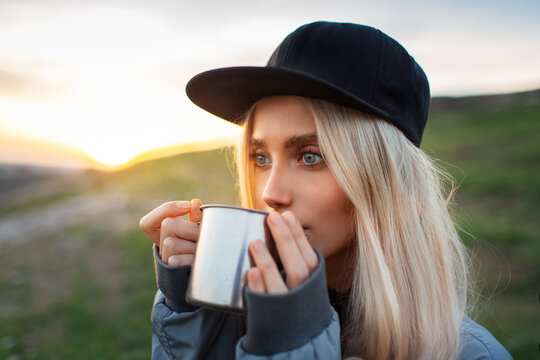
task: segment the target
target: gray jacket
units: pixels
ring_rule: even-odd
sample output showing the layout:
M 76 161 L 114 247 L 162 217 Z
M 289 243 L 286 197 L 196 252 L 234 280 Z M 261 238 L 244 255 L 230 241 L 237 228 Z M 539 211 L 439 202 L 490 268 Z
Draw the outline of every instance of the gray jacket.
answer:
M 235 359 L 239 360 L 288 359 L 341 359 L 340 332 L 339 319 L 337 314 L 330 304 L 326 284 L 324 260 L 318 251 L 319 265 L 312 275 L 299 287 L 285 294 L 258 294 L 244 287 L 244 301 L 246 309 L 246 315 L 221 312 L 197 307 L 185 302 L 185 298 L 191 266 L 171 267 L 162 262 L 154 246 L 157 280 L 159 289 L 155 298 L 152 314 L 153 337 L 152 342 L 152 359 Z M 461 331 L 462 348 L 458 359 L 512 359 L 511 356 L 487 330 L 465 315 Z

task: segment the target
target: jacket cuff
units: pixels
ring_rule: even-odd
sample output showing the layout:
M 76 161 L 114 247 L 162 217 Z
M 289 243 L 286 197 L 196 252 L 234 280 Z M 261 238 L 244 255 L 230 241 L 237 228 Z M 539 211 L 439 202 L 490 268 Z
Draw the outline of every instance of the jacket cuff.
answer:
M 199 307 L 189 304 L 185 300 L 191 269 L 191 265 L 175 266 L 170 266 L 162 261 L 159 255 L 159 248 L 154 244 L 154 259 L 156 271 L 157 283 L 159 289 L 164 296 L 166 305 L 172 310 L 179 313 L 184 312 L 192 312 L 198 309 Z
M 298 287 L 286 293 L 280 294 L 263 294 L 251 291 L 246 285 L 244 289 L 244 304 L 246 304 L 247 318 L 247 333 L 243 341 L 242 346 L 245 351 L 257 355 L 268 355 L 283 352 L 299 347 L 317 336 L 330 324 L 332 317 L 332 312 L 329 300 L 326 279 L 324 260 L 319 251 L 315 249 L 318 259 L 318 265 L 315 271 Z

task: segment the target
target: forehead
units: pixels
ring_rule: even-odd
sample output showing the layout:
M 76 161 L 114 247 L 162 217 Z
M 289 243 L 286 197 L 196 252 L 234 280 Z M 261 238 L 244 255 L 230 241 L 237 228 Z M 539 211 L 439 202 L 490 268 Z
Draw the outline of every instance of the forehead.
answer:
M 251 138 L 257 139 L 276 138 L 286 138 L 306 134 L 317 134 L 315 122 L 311 108 L 307 99 L 295 96 L 272 96 L 274 97 L 265 98 L 258 102 L 252 119 L 253 123 Z

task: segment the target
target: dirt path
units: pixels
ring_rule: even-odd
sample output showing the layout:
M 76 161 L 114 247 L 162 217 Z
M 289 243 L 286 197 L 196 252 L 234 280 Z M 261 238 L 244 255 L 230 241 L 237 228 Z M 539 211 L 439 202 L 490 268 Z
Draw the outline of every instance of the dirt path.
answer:
M 102 222 L 104 227 L 113 230 L 120 230 L 132 227 L 131 218 L 126 212 L 129 200 L 128 196 L 120 191 L 108 190 L 101 193 L 81 194 L 21 213 L 11 214 L 0 218 L 0 246 L 7 243 L 19 243 L 38 240 L 43 237 L 52 235 L 68 227 L 83 223 L 93 222 L 97 224 Z

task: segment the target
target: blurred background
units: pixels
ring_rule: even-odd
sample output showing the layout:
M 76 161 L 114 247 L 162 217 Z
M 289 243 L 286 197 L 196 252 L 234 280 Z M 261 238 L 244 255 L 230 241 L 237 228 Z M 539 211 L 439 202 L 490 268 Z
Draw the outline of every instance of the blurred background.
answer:
M 164 201 L 199 198 L 206 203 L 238 204 L 231 150 L 240 128 L 210 115 L 189 102 L 183 88 L 192 75 L 211 68 L 241 65 L 263 65 L 282 39 L 300 25 L 317 20 L 348 21 L 375 26 L 402 43 L 424 69 L 430 81 L 433 99 L 422 148 L 453 176 L 459 186 L 454 213 L 464 242 L 470 247 L 478 272 L 477 321 L 488 329 L 517 359 L 537 359 L 540 340 L 539 296 L 540 286 L 540 91 L 540 2 L 534 0 L 429 2 L 425 0 L 337 1 L 214 1 L 132 0 L 0 0 L 0 359 L 138 359 L 150 357 L 151 339 L 150 311 L 156 286 L 150 240 L 138 229 L 139 218 Z

